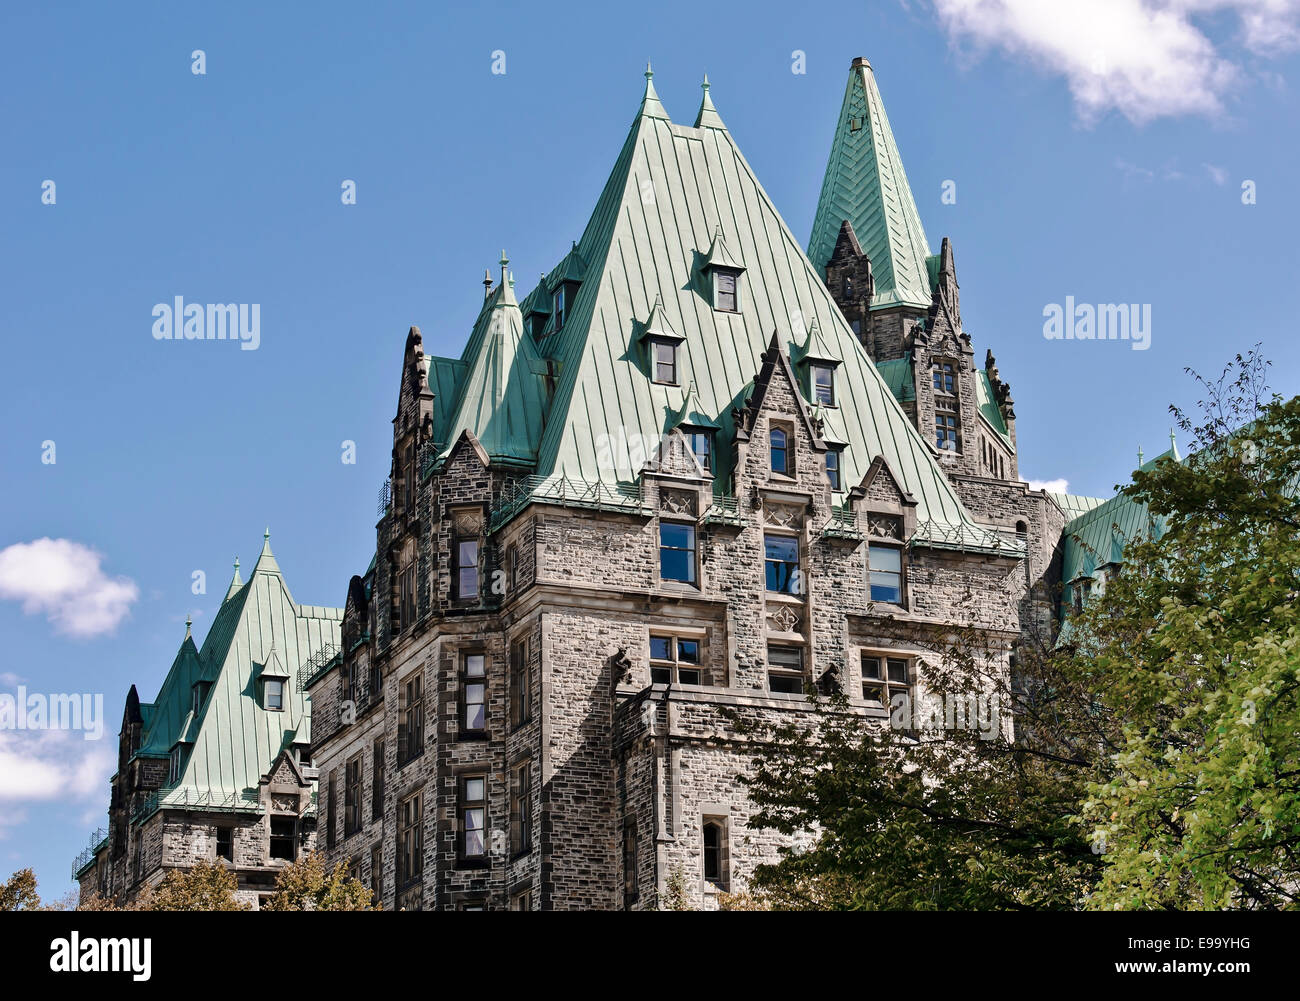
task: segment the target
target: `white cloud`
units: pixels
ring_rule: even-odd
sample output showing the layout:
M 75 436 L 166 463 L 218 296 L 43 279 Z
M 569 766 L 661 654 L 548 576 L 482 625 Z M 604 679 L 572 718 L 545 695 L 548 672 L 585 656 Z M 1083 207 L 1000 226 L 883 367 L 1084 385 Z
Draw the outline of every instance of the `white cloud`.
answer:
M 1044 481 L 1031 479 L 1027 481 L 1030 490 L 1043 490 L 1056 493 L 1068 493 L 1068 482 L 1064 477 L 1052 480 Z
M 1235 14 L 1239 29 L 1233 42 L 1255 56 L 1271 57 L 1300 48 L 1300 0 L 1054 0 L 932 0 L 939 20 L 952 43 L 970 42 L 979 50 L 996 50 L 1028 60 L 1046 72 L 1064 76 L 1081 117 L 1088 123 L 1115 109 L 1138 125 L 1159 117 L 1192 114 L 1219 116 L 1228 93 L 1245 82 L 1247 75 L 1195 21 Z
M 80 733 L 53 730 L 33 731 L 0 730 L 0 800 L 9 810 L 9 804 L 16 801 L 83 800 L 103 795 L 115 762 L 114 751 L 100 743 L 89 746 Z
M 1215 185 L 1222 186 L 1227 182 L 1228 176 L 1228 172 L 1226 168 L 1208 163 L 1203 164 L 1203 165 Z
M 21 601 L 24 612 L 29 614 L 44 613 L 58 631 L 83 638 L 112 632 L 127 615 L 131 604 L 138 598 L 139 590 L 133 581 L 125 577 L 108 577 L 101 568 L 101 555 L 88 547 L 68 539 L 41 538 L 29 543 L 16 543 L 0 551 L 0 599 Z

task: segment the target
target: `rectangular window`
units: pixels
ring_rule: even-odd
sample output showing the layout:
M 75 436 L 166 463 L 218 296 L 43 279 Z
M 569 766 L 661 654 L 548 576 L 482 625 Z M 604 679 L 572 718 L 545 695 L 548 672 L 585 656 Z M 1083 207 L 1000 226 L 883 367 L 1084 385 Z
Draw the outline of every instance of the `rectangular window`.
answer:
M 528 641 L 525 637 L 511 643 L 510 662 L 510 678 L 511 722 L 513 726 L 518 726 L 526 722 L 531 718 L 532 685 Z
M 722 311 L 738 312 L 738 297 L 737 292 L 738 272 L 732 270 L 719 268 L 714 270 L 714 277 L 716 293 L 716 301 L 715 308 Z
M 531 763 L 526 761 L 512 769 L 511 780 L 511 797 L 510 814 L 512 855 L 519 855 L 531 851 L 532 843 Z
M 636 822 L 634 818 L 628 818 L 624 823 L 623 844 L 624 895 L 626 905 L 634 902 L 638 896 L 638 844 Z
M 460 830 L 461 834 L 460 851 L 461 858 L 465 860 L 484 860 L 487 855 L 487 824 L 486 777 L 482 775 L 462 776 L 460 783 Z
M 676 360 L 676 345 L 668 341 L 653 341 L 654 363 L 654 382 L 663 384 L 677 385 Z
M 908 692 L 910 688 L 911 671 L 908 659 L 883 656 L 864 652 L 861 657 L 862 690 L 864 700 L 886 706 L 890 706 L 892 696 L 900 692 Z
M 417 792 L 401 802 L 398 809 L 398 863 L 397 884 L 399 888 L 404 888 L 419 880 L 422 874 L 422 821 L 421 792 Z
M 485 732 L 486 727 L 487 697 L 486 657 L 483 653 L 463 654 L 462 669 L 462 698 L 461 733 L 478 734 Z
M 401 571 L 399 581 L 399 617 L 398 630 L 408 628 L 415 622 L 416 596 L 415 576 L 416 572 L 415 564 L 412 559 Z
M 479 587 L 479 540 L 475 539 L 456 539 L 453 545 L 454 563 L 455 598 L 463 600 L 477 598 Z
M 955 407 L 955 401 L 950 398 L 941 398 L 936 400 L 935 428 L 936 432 L 936 447 L 942 451 L 960 451 L 959 435 L 960 424 Z
M 208 692 L 211 686 L 211 682 L 198 682 L 194 684 L 192 691 L 192 712 L 197 716 L 200 712 L 205 701 Z
M 727 886 L 728 852 L 726 818 L 705 817 L 702 826 L 702 841 L 703 873 L 705 881 L 719 889 L 725 890 Z
M 813 364 L 811 368 L 813 394 L 815 403 L 826 406 L 835 406 L 834 382 L 833 381 L 834 372 L 833 367 Z
M 650 640 L 650 671 L 652 683 L 701 685 L 703 681 L 700 663 L 700 643 L 698 639 L 660 635 L 651 635 Z
M 554 332 L 559 332 L 563 327 L 565 322 L 567 309 L 567 292 L 565 284 L 561 284 L 557 288 L 554 294 L 554 309 L 555 323 L 553 328 Z
M 372 777 L 372 801 L 371 808 L 372 820 L 382 819 L 384 806 L 385 780 L 386 765 L 385 760 L 385 742 L 382 738 L 374 741 L 373 748 Z
M 270 711 L 283 711 L 283 692 L 284 682 L 280 679 L 269 678 L 264 681 L 265 691 L 265 708 Z
M 401 690 L 402 702 L 399 718 L 398 741 L 398 764 L 402 765 L 420 755 L 424 750 L 422 691 L 422 675 L 417 673 L 404 683 Z
M 361 829 L 362 765 L 362 754 L 357 754 L 345 764 L 345 807 L 344 830 L 345 837 L 354 834 Z
M 829 448 L 825 455 L 825 466 L 828 479 L 834 492 L 842 492 L 842 485 L 840 464 L 841 454 L 837 449 Z
M 667 522 L 660 522 L 660 563 L 662 580 L 675 581 L 691 584 L 696 584 L 696 533 L 694 524 Z
M 774 692 L 800 694 L 804 693 L 803 651 L 801 647 L 768 646 L 768 683 L 769 691 Z
M 772 473 L 784 475 L 792 475 L 789 459 L 788 438 L 788 432 L 781 428 L 772 428 L 769 433 L 770 453 L 770 468 Z
M 936 362 L 932 364 L 933 388 L 937 393 L 955 394 L 955 375 L 953 363 Z
M 217 858 L 230 862 L 234 862 L 233 839 L 233 828 L 227 827 L 217 827 L 216 832 L 216 852 Z
M 713 472 L 712 435 L 708 432 L 691 432 L 686 435 L 688 443 L 701 467 L 707 472 Z
M 377 905 L 382 901 L 383 877 L 382 845 L 376 845 L 371 848 L 370 859 L 370 887 L 372 895 L 372 905 Z
M 799 539 L 788 536 L 765 535 L 766 590 L 774 592 L 796 594 L 802 593 L 799 557 Z
M 899 548 L 872 544 L 868 548 L 868 553 L 870 584 L 870 596 L 872 601 L 895 604 L 901 604 L 902 592 L 902 553 Z
M 168 785 L 174 785 L 179 782 L 182 770 L 183 756 L 183 747 L 178 745 L 171 750 L 169 757 L 169 766 Z
M 382 668 L 380 664 L 376 663 L 371 665 L 369 673 L 369 700 L 376 701 L 383 698 Z
M 292 818 L 277 818 L 273 817 L 270 822 L 270 858 L 292 861 L 296 858 L 296 821 Z
M 337 770 L 333 770 L 329 773 L 326 814 L 326 839 L 327 847 L 332 849 L 336 845 L 337 791 Z

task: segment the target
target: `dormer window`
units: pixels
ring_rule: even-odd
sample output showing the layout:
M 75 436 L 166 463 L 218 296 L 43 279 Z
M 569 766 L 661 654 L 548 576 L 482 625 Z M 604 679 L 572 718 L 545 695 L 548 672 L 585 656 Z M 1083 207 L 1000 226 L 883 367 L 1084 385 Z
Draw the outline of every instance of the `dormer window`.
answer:
M 769 433 L 770 445 L 770 466 L 772 474 L 790 475 L 788 433 L 785 429 L 773 427 Z
M 690 447 L 701 467 L 707 472 L 713 472 L 713 462 L 712 433 L 706 430 L 689 429 L 685 431 L 685 436 Z
M 829 447 L 825 455 L 825 468 L 828 479 L 834 492 L 842 492 L 841 459 L 841 453 L 839 449 Z
M 277 678 L 266 678 L 264 682 L 264 708 L 269 711 L 284 711 L 284 681 Z
M 201 709 L 205 701 L 211 686 L 210 682 L 199 681 L 195 683 L 192 688 L 192 712 L 197 716 Z
M 812 363 L 810 369 L 814 400 L 816 404 L 826 406 L 835 406 L 834 375 L 834 368 L 827 365 Z
M 182 744 L 178 744 L 171 749 L 169 757 L 169 765 L 168 786 L 174 786 L 179 782 L 183 766 L 184 758 L 184 748 Z
M 654 371 L 653 379 L 656 383 L 668 385 L 678 385 L 677 364 L 677 345 L 674 341 L 655 339 L 651 343 Z
M 562 283 L 555 291 L 554 300 L 555 332 L 562 330 L 566 318 L 567 302 L 567 289 Z
M 739 270 L 727 268 L 714 268 L 714 289 L 715 295 L 714 308 L 720 311 L 739 312 Z

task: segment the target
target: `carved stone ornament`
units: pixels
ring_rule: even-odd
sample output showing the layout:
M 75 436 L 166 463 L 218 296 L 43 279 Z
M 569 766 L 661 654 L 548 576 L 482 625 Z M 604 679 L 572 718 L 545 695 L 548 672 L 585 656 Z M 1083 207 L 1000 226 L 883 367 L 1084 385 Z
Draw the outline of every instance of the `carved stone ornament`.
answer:
M 661 511 L 666 514 L 688 516 L 694 517 L 697 509 L 697 495 L 692 492 L 676 490 L 663 490 L 660 495 Z
M 796 630 L 800 622 L 800 617 L 790 606 L 782 606 L 769 615 L 769 619 L 776 630 L 782 632 L 792 632 Z
M 763 507 L 765 521 L 769 524 L 781 527 L 798 527 L 802 519 L 802 509 L 799 505 L 768 502 Z
M 868 515 L 869 535 L 902 541 L 902 519 L 895 515 L 877 514 L 873 513 Z
M 482 523 L 482 514 L 478 511 L 456 511 L 453 516 L 453 527 L 456 535 L 462 537 L 473 536 L 481 533 Z

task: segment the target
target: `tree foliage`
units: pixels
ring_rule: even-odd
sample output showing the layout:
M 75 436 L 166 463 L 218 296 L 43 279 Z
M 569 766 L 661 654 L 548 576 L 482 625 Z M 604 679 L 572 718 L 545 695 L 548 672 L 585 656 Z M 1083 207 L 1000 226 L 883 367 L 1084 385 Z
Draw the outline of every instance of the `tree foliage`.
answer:
M 277 878 L 277 892 L 262 909 L 276 911 L 361 911 L 378 909 L 372 902 L 372 891 L 350 875 L 347 862 L 339 862 L 332 871 L 327 871 L 323 857 L 315 850 L 303 856 L 280 872 Z
M 239 911 L 251 909 L 249 904 L 240 902 L 236 897 L 237 881 L 235 873 L 220 862 L 201 860 L 188 870 L 172 869 L 139 905 L 141 909 L 156 911 Z
M 8 881 L 0 886 L 0 912 L 41 909 L 41 902 L 37 890 L 37 882 L 32 869 L 26 868 L 12 874 Z
M 978 628 L 959 628 L 928 652 L 924 682 L 934 692 L 995 695 L 1014 715 L 1014 731 L 986 741 L 974 731 L 938 726 L 870 727 L 840 697 L 818 698 L 812 724 L 748 728 L 763 743 L 748 781 L 758 824 L 786 834 L 795 842 L 775 864 L 758 867 L 750 892 L 768 906 L 799 909 L 1216 908 L 1294 908 L 1300 879 L 1300 678 L 1300 401 L 1266 397 L 1263 362 L 1254 352 L 1237 358 L 1216 382 L 1199 380 L 1206 393 L 1199 425 L 1175 409 L 1175 417 L 1195 444 L 1187 463 L 1164 461 L 1136 474 L 1126 494 L 1149 511 L 1148 531 L 1125 542 L 1123 569 L 1071 619 L 1065 646 L 1046 636 L 1020 643 L 1014 677 L 1000 676 Z

